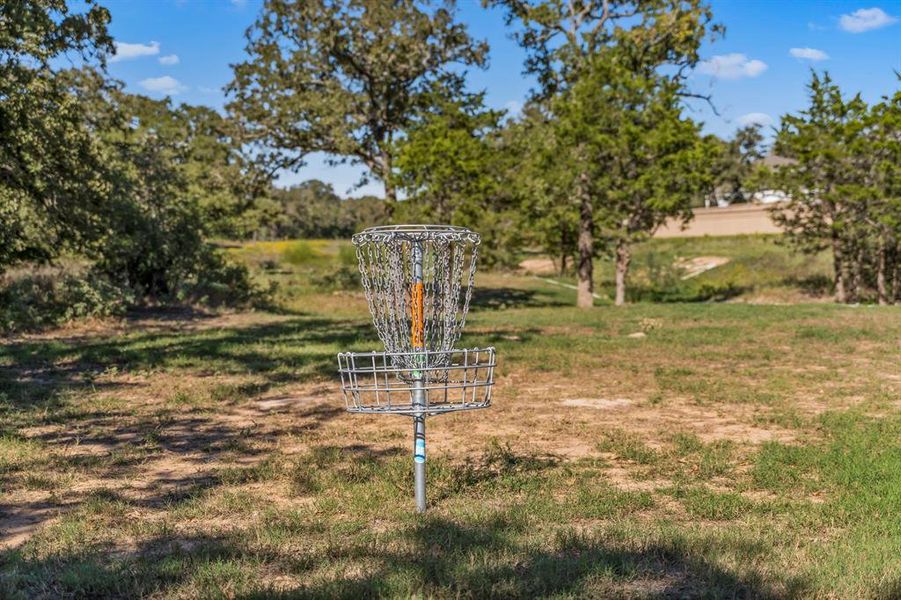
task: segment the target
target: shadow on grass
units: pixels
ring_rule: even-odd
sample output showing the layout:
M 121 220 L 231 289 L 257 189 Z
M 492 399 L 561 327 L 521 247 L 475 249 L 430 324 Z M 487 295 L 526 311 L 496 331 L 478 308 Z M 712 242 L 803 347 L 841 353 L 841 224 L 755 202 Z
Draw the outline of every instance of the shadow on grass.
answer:
M 343 405 L 317 398 L 317 391 L 303 403 L 291 405 L 291 417 L 277 427 L 259 427 L 253 419 L 225 421 L 212 411 L 192 408 L 190 396 L 182 406 L 171 398 L 142 411 L 139 400 L 118 401 L 115 394 L 139 386 L 127 377 L 128 373 L 169 372 L 177 384 L 178 373 L 255 376 L 256 382 L 208 388 L 209 404 L 229 406 L 260 395 L 277 385 L 336 378 L 335 353 L 339 349 L 371 345 L 371 329 L 366 323 L 299 316 L 279 322 L 223 329 L 185 329 L 186 322 L 198 316 L 180 311 L 165 316 L 180 327 L 160 326 L 161 316 L 157 310 L 149 316 L 158 330 L 87 336 L 16 340 L 0 347 L 0 434 L 15 444 L 43 443 L 56 452 L 35 451 L 0 470 L 0 486 L 29 479 L 29 486 L 56 490 L 55 482 L 37 480 L 48 467 L 53 474 L 75 471 L 88 477 L 133 479 L 137 468 L 146 505 L 158 505 L 195 494 L 221 484 L 220 478 L 208 465 L 221 456 L 257 461 L 282 435 L 303 435 L 344 414 Z M 78 505 L 84 494 L 67 494 L 54 501 L 57 511 L 49 511 L 39 504 L 0 504 L 3 539 L 20 525 L 30 528 Z M 176 469 L 154 471 L 141 465 L 165 456 L 179 457 Z M 78 391 L 109 392 L 111 402 L 85 400 Z M 276 399 L 276 408 L 265 409 L 274 413 L 285 399 Z M 21 429 L 39 427 L 26 436 Z
M 233 328 L 125 334 L 92 338 L 25 340 L 5 344 L 0 349 L 0 393 L 8 406 L 19 409 L 59 407 L 59 394 L 65 390 L 87 388 L 113 391 L 128 384 L 118 383 L 106 384 L 95 381 L 99 376 L 111 372 L 120 373 L 183 369 L 222 374 L 264 375 L 266 383 L 254 389 L 253 393 L 261 393 L 273 385 L 336 377 L 335 354 L 338 349 L 373 345 L 373 332 L 368 323 L 307 317 L 297 317 L 280 322 Z
M 27 546 L 0 554 L 0 597 L 74 597 L 202 596 L 252 599 L 275 598 L 486 597 L 508 598 L 563 597 L 751 598 L 790 597 L 806 590 L 803 579 L 779 581 L 754 573 L 742 576 L 715 564 L 720 556 L 761 556 L 772 550 L 766 544 L 715 535 L 693 544 L 679 534 L 671 540 L 628 540 L 588 527 L 573 527 L 550 514 L 532 515 L 520 505 L 489 508 L 480 499 L 519 488 L 515 479 L 527 480 L 559 466 L 556 457 L 517 453 L 495 442 L 476 462 L 453 466 L 439 460 L 430 473 L 438 487 L 480 503 L 478 508 L 459 511 L 442 508 L 443 495 L 432 496 L 432 512 L 424 517 L 403 516 L 389 509 L 390 530 L 371 528 L 358 518 L 343 513 L 335 520 L 307 514 L 308 503 L 296 511 L 255 515 L 255 524 L 213 535 L 186 533 L 179 528 L 129 542 L 127 550 L 116 550 L 107 542 L 69 543 L 49 554 Z M 295 462 L 312 470 L 310 488 L 323 497 L 351 485 L 359 495 L 410 458 L 399 448 L 375 448 L 357 444 L 318 446 Z M 79 519 L 90 521 L 96 515 L 112 519 L 140 503 L 111 491 L 99 491 L 86 500 L 87 510 Z M 167 499 L 166 511 L 207 491 L 202 485 L 185 496 Z M 246 477 L 231 475 L 229 483 L 255 482 L 253 469 L 248 468 Z
M 762 575 L 741 576 L 715 564 L 708 557 L 720 552 L 741 554 L 766 551 L 734 542 L 711 541 L 704 551 L 688 550 L 675 543 L 647 543 L 637 550 L 599 539 L 599 535 L 579 534 L 564 528 L 547 544 L 528 543 L 528 525 L 520 518 L 502 512 L 481 520 L 468 521 L 444 517 L 419 518 L 375 543 L 346 539 L 328 544 L 327 552 L 290 551 L 305 540 L 323 533 L 315 527 L 296 526 L 290 533 L 297 539 L 285 549 L 234 537 L 157 537 L 140 542 L 131 553 L 116 556 L 97 547 L 40 558 L 21 551 L 8 551 L 2 557 L 5 568 L 0 584 L 4 597 L 131 597 L 172 593 L 250 599 L 425 597 L 531 598 L 550 597 L 621 598 L 778 598 L 798 595 L 808 587 L 803 580 L 769 581 Z M 261 573 L 281 573 L 293 584 L 275 586 L 259 581 Z M 335 576 L 322 578 L 322 568 Z M 327 565 L 341 565 L 345 568 L 329 569 Z
M 507 287 L 474 287 L 472 292 L 471 305 L 474 309 L 493 310 L 516 308 L 530 308 L 564 306 L 571 306 L 571 304 L 551 297 L 538 291 Z
M 694 279 L 669 286 L 647 285 L 634 285 L 627 289 L 627 295 L 630 302 L 677 303 L 722 302 L 735 298 L 750 291 L 751 287 L 738 285 L 733 282 L 699 282 Z
M 798 288 L 805 294 L 813 298 L 829 296 L 833 293 L 833 282 L 831 278 L 825 275 L 820 274 L 818 275 L 810 275 L 805 277 L 791 276 L 784 279 L 782 283 L 785 285 Z

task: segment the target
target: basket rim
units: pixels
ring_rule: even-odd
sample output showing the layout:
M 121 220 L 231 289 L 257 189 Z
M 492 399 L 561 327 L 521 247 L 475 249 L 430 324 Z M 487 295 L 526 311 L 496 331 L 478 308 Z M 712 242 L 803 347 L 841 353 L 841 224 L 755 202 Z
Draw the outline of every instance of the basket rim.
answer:
M 405 240 L 422 241 L 438 239 L 459 240 L 465 240 L 479 245 L 481 238 L 479 234 L 466 227 L 440 224 L 399 224 L 370 227 L 352 236 L 352 243 L 357 244 L 372 242 L 389 243 L 395 240 Z
M 419 356 L 425 355 L 427 356 L 448 355 L 470 353 L 481 353 L 485 352 L 496 355 L 496 349 L 493 345 L 482 348 L 457 348 L 446 350 L 423 350 L 401 351 L 374 351 L 356 352 L 350 351 L 336 353 L 339 358 L 379 357 L 384 356 L 388 357 Z
M 462 404 L 457 403 L 444 405 L 417 406 L 409 404 L 386 406 L 348 406 L 345 410 L 350 413 L 365 414 L 391 414 L 405 416 L 414 416 L 418 415 L 431 416 L 435 416 L 452 412 L 477 410 L 491 407 L 490 399 L 482 402 L 473 402 Z

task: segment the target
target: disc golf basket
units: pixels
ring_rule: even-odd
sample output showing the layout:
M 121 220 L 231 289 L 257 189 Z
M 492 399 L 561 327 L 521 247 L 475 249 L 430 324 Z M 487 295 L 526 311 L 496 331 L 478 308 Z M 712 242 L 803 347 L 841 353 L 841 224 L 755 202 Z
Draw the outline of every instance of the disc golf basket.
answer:
M 376 330 L 385 347 L 384 351 L 338 353 L 338 364 L 347 411 L 358 413 L 406 415 L 414 419 L 414 478 L 416 509 L 420 513 L 426 509 L 425 478 L 425 417 L 458 411 L 485 408 L 490 404 L 496 358 L 494 347 L 463 349 L 455 348 L 465 322 L 471 297 L 480 238 L 478 234 L 461 227 L 425 225 L 401 225 L 369 228 L 354 236 L 362 283 Z

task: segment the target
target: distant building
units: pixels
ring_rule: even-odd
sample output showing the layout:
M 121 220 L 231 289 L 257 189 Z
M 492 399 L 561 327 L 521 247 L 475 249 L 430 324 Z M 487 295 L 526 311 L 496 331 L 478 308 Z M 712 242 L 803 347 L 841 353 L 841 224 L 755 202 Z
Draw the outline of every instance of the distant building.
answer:
M 775 189 L 763 189 L 765 190 L 749 191 L 742 190 L 741 194 L 743 202 L 747 203 L 768 205 L 786 201 L 790 198 L 787 193 L 781 190 Z M 797 164 L 797 160 L 776 155 L 770 154 L 755 163 L 755 166 L 761 166 L 776 170 L 782 166 Z M 721 208 L 727 207 L 736 202 L 728 197 L 724 192 L 726 190 L 716 190 L 713 195 L 714 203 L 709 200 L 705 200 L 705 207 L 709 208 L 714 205 Z

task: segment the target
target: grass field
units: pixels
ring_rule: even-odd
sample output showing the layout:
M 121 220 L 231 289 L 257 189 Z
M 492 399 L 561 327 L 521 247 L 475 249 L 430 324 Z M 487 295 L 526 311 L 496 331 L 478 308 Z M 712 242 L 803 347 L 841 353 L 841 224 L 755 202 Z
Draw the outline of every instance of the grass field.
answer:
M 0 597 L 304 598 L 309 597 L 724 597 L 901 598 L 901 311 L 898 307 L 750 304 L 755 300 L 815 299 L 827 266 L 822 257 L 793 258 L 766 238 L 661 241 L 638 249 L 635 294 L 673 302 L 573 309 L 574 292 L 527 275 L 480 273 L 465 345 L 496 345 L 500 362 L 494 404 L 489 410 L 429 419 L 429 513 L 412 514 L 410 419 L 347 415 L 335 379 L 335 352 L 378 348 L 362 295 L 352 288 L 353 255 L 342 242 L 260 244 L 234 251 L 279 286 L 273 310 L 219 315 L 159 312 L 6 340 L 0 351 Z M 727 256 L 729 263 L 686 281 L 671 265 L 677 256 Z M 703 298 L 702 285 L 729 292 L 730 302 L 675 302 Z M 604 295 L 609 272 L 601 270 L 598 287 Z

